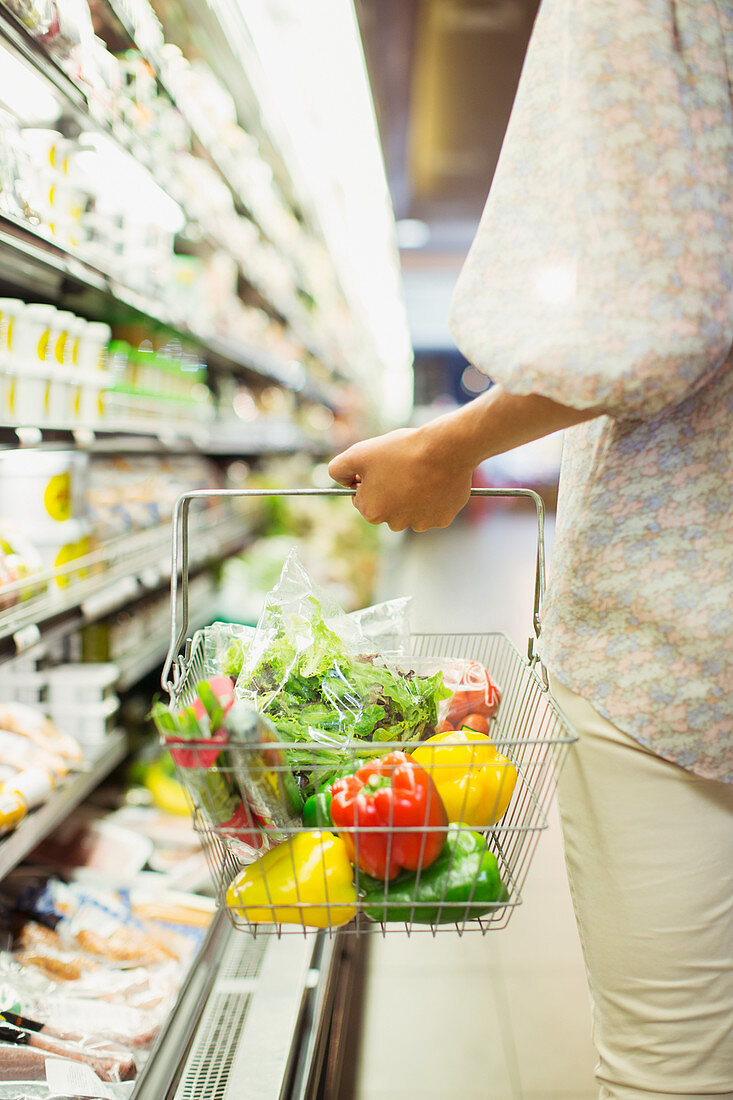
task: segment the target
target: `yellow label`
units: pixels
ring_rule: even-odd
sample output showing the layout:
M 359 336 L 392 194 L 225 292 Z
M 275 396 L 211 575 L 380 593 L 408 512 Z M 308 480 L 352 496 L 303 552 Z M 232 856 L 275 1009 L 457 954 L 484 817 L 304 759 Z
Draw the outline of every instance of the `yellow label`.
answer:
M 62 331 L 57 338 L 55 345 L 55 357 L 57 362 L 61 365 L 63 365 L 65 361 L 65 351 L 67 340 L 69 335 L 67 331 Z
M 106 413 L 104 393 L 100 393 L 97 404 L 100 418 L 104 418 Z
M 52 477 L 48 483 L 44 492 L 44 505 L 49 516 L 53 519 L 60 522 L 68 520 L 71 515 L 71 475 L 67 472 Z
M 45 329 L 39 340 L 37 351 L 39 360 L 44 361 L 47 353 L 50 335 L 50 329 Z
M 11 415 L 14 415 L 16 406 L 16 381 L 15 377 L 12 377 L 9 384 L 7 392 L 7 402 L 8 410 Z
M 26 804 L 17 791 L 12 790 L 7 792 L 0 793 L 0 837 L 5 835 L 13 829 L 26 814 Z
M 82 391 L 81 387 L 77 387 L 73 399 L 72 405 L 73 415 L 78 418 L 81 414 L 81 407 Z
M 14 319 L 11 315 L 8 320 L 7 335 L 6 339 L 7 341 L 7 346 L 8 350 L 12 351 L 13 344 L 14 324 Z
M 73 340 L 72 347 L 72 353 L 71 357 L 73 366 L 76 367 L 78 366 L 79 358 L 79 354 L 80 338 L 78 337 Z
M 54 567 L 58 568 L 74 560 L 79 557 L 79 545 L 76 543 L 69 543 L 61 548 L 54 562 Z M 65 587 L 69 585 L 71 578 L 70 574 L 67 573 L 56 577 L 56 584 L 60 587 Z

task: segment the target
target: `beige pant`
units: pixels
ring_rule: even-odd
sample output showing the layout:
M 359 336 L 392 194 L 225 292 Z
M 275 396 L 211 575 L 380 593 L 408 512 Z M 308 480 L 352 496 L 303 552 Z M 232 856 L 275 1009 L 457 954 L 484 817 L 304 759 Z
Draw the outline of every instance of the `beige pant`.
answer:
M 559 784 L 559 802 L 569 880 L 586 966 L 593 1007 L 592 1033 L 599 1057 L 596 1073 L 602 1100 L 610 1100 L 733 1097 L 733 786 L 706 780 L 660 759 L 611 725 L 587 703 L 551 677 L 552 694 L 580 736 L 568 753 Z

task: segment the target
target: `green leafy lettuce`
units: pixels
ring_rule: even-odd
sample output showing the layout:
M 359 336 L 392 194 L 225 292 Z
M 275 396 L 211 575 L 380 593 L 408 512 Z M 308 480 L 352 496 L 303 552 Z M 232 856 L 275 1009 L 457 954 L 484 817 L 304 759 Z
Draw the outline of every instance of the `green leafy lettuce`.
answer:
M 343 763 L 346 743 L 351 751 L 369 756 L 369 744 L 379 746 L 385 742 L 412 742 L 434 733 L 439 702 L 449 695 L 440 672 L 428 677 L 389 668 L 370 655 L 352 656 L 336 632 L 326 624 L 319 601 L 312 596 L 308 619 L 284 615 L 278 607 L 270 604 L 272 629 L 261 652 L 244 665 L 237 689 L 271 720 L 282 740 L 294 746 L 287 754 L 292 768 L 300 772 L 303 791 L 324 780 Z

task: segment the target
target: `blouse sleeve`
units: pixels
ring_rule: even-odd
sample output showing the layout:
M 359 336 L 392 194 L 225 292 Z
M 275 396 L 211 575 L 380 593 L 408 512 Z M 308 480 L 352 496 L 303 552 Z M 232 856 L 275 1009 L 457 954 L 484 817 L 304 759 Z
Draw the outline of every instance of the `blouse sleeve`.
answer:
M 652 418 L 699 389 L 727 362 L 733 338 L 733 127 L 728 73 L 733 71 L 733 6 L 711 0 L 544 0 L 533 34 L 499 164 L 477 234 L 458 281 L 451 308 L 451 329 L 459 347 L 470 361 L 513 393 L 539 393 L 576 408 L 599 408 L 618 418 Z

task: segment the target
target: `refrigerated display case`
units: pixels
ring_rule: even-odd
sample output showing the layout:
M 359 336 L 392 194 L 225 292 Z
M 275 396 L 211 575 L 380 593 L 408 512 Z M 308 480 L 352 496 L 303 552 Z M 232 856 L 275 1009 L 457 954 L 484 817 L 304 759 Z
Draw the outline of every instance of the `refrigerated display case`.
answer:
M 380 402 L 364 394 L 364 378 L 379 367 L 374 341 L 329 255 L 316 206 L 305 198 L 251 85 L 237 78 L 233 114 L 198 58 L 186 58 L 192 34 L 182 33 L 183 50 L 166 38 L 170 29 L 147 2 L 101 1 L 80 12 L 60 0 L 48 6 L 0 0 L 0 440 L 2 452 L 74 453 L 89 463 L 143 458 L 159 468 L 193 458 L 217 464 L 260 463 L 275 456 L 300 455 L 311 467 L 379 423 Z M 220 1097 L 308 1100 L 347 1095 L 355 1058 L 348 1056 L 366 955 L 366 941 L 325 935 L 288 942 L 244 935 L 219 915 L 215 920 L 130 1096 L 132 1100 Z M 0 691 L 27 692 L 38 703 L 39 669 L 84 657 L 115 662 L 114 691 L 122 695 L 162 663 L 169 640 L 170 522 L 162 513 L 159 522 L 107 531 L 63 561 L 58 552 L 17 573 L 0 573 Z M 129 752 L 128 736 L 119 726 L 85 751 L 84 767 L 65 778 L 0 844 L 0 880 L 6 877 L 113 773 Z M 258 531 L 256 519 L 215 507 L 199 514 L 192 564 L 191 625 L 202 626 L 213 618 L 217 596 L 212 571 L 244 550 Z M 222 12 L 191 4 L 184 19 L 207 24 L 207 49 L 226 40 Z M 83 332 L 98 339 L 99 348 L 80 351 Z M 48 521 L 88 522 L 65 511 Z M 239 63 L 230 49 L 225 60 L 230 74 Z

